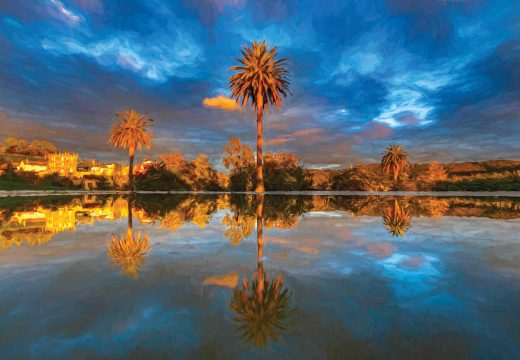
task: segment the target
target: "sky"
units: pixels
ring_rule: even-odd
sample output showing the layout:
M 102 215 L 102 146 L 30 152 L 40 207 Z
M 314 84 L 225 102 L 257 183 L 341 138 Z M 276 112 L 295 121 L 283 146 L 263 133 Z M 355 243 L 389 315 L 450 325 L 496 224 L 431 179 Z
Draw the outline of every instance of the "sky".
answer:
M 125 151 L 112 149 L 107 142 L 115 112 L 130 107 L 147 114 L 154 120 L 154 146 L 140 158 L 178 151 L 191 159 L 205 152 L 215 165 L 220 164 L 224 146 L 234 135 L 254 148 L 256 139 L 256 120 L 252 111 L 242 111 L 229 101 L 228 79 L 243 46 L 263 40 L 278 48 L 279 56 L 287 58 L 292 90 L 280 111 L 272 110 L 265 118 L 265 152 L 293 151 L 299 155 L 306 166 L 318 168 L 335 168 L 363 162 L 377 162 L 387 146 L 398 143 L 405 146 L 413 162 L 439 161 L 444 162 L 520 158 L 520 2 L 515 0 L 353 0 L 349 1 L 263 0 L 193 0 L 171 1 L 147 0 L 0 0 L 0 139 L 8 135 L 26 138 L 52 140 L 62 150 L 79 152 L 81 157 L 112 161 L 126 158 Z

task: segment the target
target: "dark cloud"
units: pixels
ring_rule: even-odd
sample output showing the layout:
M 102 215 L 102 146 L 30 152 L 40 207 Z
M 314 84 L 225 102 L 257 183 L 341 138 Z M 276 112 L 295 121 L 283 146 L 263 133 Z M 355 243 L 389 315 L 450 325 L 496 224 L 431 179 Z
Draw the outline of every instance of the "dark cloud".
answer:
M 266 151 L 296 151 L 306 164 L 319 167 L 362 161 L 377 161 L 385 146 L 397 142 L 405 145 L 415 160 L 477 160 L 500 157 L 518 158 L 520 147 L 515 135 L 520 131 L 520 29 L 518 22 L 520 4 L 516 2 L 425 0 L 328 1 L 326 5 L 310 1 L 201 0 L 178 3 L 155 0 L 21 0 L 0 2 L 0 84 L 1 136 L 13 135 L 52 140 L 63 148 L 80 152 L 83 157 L 97 156 L 105 160 L 125 158 L 124 154 L 112 150 L 105 141 L 115 112 L 129 106 L 149 114 L 155 121 L 155 144 L 149 156 L 175 150 L 184 152 L 191 158 L 205 151 L 215 163 L 223 153 L 223 145 L 234 135 L 253 146 L 255 139 L 255 119 L 250 112 L 228 112 L 202 106 L 204 100 L 228 96 L 229 67 L 233 65 L 241 47 L 253 40 L 264 39 L 279 47 L 280 55 L 289 58 L 292 94 L 280 112 L 272 111 L 266 118 Z

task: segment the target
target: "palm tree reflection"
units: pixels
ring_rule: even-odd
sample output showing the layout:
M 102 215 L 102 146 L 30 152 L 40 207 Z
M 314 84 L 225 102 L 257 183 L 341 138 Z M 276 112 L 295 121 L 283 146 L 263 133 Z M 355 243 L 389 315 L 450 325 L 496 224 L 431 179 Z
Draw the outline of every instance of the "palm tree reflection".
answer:
M 397 198 L 395 198 L 393 206 L 388 208 L 384 210 L 383 220 L 386 227 L 390 232 L 394 236 L 404 236 L 410 225 L 411 219 L 411 215 L 409 211 L 405 206 L 400 204 Z
M 291 300 L 292 294 L 288 289 L 284 289 L 284 280 L 282 275 L 270 275 L 264 271 L 263 260 L 263 195 L 257 195 L 257 210 L 256 214 L 257 226 L 257 271 L 251 276 L 251 280 L 244 278 L 242 286 L 234 289 L 230 304 L 231 309 L 235 315 L 233 319 L 239 325 L 239 331 L 246 342 L 256 348 L 262 347 L 266 348 L 270 340 L 277 341 L 279 332 L 287 328 L 287 322 L 291 313 Z
M 112 240 L 107 245 L 108 256 L 116 266 L 120 267 L 122 273 L 134 279 L 138 279 L 138 274 L 143 268 L 145 260 L 145 256 L 151 251 L 149 235 L 138 232 L 135 235 L 133 231 L 132 210 L 133 198 L 131 195 L 128 200 L 128 228 L 127 233 L 120 236 L 120 237 L 112 233 Z

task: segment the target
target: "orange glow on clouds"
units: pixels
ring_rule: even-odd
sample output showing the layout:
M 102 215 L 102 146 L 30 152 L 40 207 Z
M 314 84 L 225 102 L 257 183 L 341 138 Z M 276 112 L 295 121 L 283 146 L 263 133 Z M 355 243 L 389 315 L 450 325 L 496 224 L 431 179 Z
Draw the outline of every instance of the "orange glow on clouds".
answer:
M 226 111 L 235 111 L 240 109 L 238 103 L 234 100 L 230 98 L 221 95 L 211 98 L 205 98 L 203 101 L 203 105 L 206 107 L 211 108 L 215 108 L 220 109 Z

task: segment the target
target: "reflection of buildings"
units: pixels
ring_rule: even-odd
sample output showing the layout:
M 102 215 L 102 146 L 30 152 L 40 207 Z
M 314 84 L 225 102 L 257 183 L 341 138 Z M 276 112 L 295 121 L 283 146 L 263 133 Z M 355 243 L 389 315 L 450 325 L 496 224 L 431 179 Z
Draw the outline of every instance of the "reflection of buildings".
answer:
M 411 225 L 412 217 L 427 216 L 437 218 L 441 216 L 475 216 L 502 219 L 515 219 L 520 217 L 520 206 L 518 201 L 508 199 L 500 200 L 488 198 L 400 198 L 396 199 L 388 197 L 310 197 L 296 204 L 293 197 L 276 197 L 276 204 L 272 200 L 266 201 L 262 222 L 266 229 L 286 229 L 296 226 L 301 214 L 316 211 L 347 211 L 358 216 L 382 216 L 385 227 L 395 236 L 404 236 Z M 80 199 L 75 199 L 64 205 L 59 205 L 52 208 L 39 205 L 25 206 L 24 210 L 12 212 L 7 209 L 0 209 L 0 244 L 2 248 L 9 248 L 14 244 L 20 246 L 23 242 L 32 245 L 41 244 L 50 240 L 53 234 L 74 229 L 78 223 L 93 223 L 97 221 L 109 221 L 128 216 L 128 200 L 122 197 L 100 199 L 93 195 L 88 195 Z M 161 226 L 174 231 L 185 224 L 191 223 L 203 228 L 209 223 L 217 210 L 225 210 L 221 223 L 224 227 L 224 235 L 235 246 L 252 234 L 255 228 L 255 204 L 252 197 L 234 199 L 228 195 L 216 196 L 175 196 L 166 201 L 161 194 L 154 201 L 152 196 L 138 202 L 132 209 L 133 216 L 142 224 L 157 223 Z M 311 248 L 301 251 L 313 251 Z
M 81 200 L 77 198 L 69 204 L 53 208 L 46 208 L 41 206 L 37 206 L 30 210 L 15 212 L 8 218 L 6 217 L 0 224 L 0 241 L 2 249 L 7 249 L 14 245 L 20 246 L 25 242 L 31 246 L 44 244 L 50 240 L 54 234 L 70 230 L 75 231 L 77 223 L 92 223 L 96 220 L 105 221 L 116 220 L 122 217 L 128 217 L 128 205 L 127 200 L 122 198 L 110 199 L 103 203 L 98 202 L 91 196 L 87 196 Z

